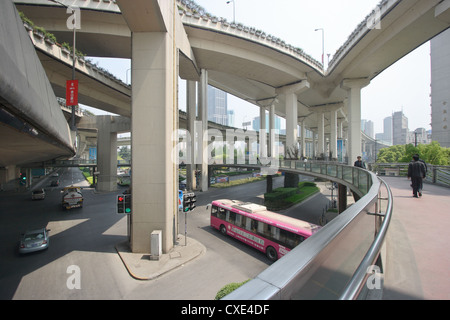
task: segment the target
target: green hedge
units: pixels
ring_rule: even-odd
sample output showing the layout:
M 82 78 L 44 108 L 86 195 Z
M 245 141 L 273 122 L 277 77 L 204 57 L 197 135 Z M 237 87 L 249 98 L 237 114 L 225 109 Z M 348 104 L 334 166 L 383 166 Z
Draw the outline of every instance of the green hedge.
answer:
M 269 193 L 265 193 L 264 196 L 265 201 L 271 201 L 282 200 L 292 196 L 296 194 L 297 192 L 297 188 L 278 188 Z
M 223 298 L 246 283 L 251 280 L 249 279 L 241 283 L 231 283 L 226 285 L 221 289 L 220 289 L 216 295 L 215 300 L 219 300 Z
M 265 203 L 264 203 L 268 210 L 276 211 L 288 208 L 296 204 L 301 202 L 312 195 L 320 191 L 314 182 L 301 182 L 298 184 L 298 188 L 281 188 L 275 189 L 272 193 L 268 193 L 264 194 Z

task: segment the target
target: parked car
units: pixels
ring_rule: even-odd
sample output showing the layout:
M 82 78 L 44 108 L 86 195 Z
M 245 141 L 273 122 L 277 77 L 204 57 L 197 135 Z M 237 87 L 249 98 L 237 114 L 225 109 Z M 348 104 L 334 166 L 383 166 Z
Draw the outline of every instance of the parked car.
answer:
M 38 251 L 47 249 L 49 246 L 49 233 L 50 229 L 42 228 L 40 229 L 30 230 L 25 232 L 22 236 L 20 241 L 19 248 L 19 253 L 24 254 Z
M 42 200 L 44 199 L 46 194 L 45 195 L 45 190 L 43 189 L 37 189 L 32 191 L 32 200 Z

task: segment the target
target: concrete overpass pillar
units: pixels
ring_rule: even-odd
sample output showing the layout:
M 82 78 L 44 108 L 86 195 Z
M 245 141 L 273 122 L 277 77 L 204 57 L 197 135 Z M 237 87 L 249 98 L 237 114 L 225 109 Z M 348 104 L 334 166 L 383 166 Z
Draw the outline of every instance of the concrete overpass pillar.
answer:
M 325 150 L 325 135 L 324 131 L 325 117 L 324 112 L 320 112 L 318 115 L 318 154 L 316 154 L 320 157 L 326 157 Z
M 176 145 L 177 141 L 173 141 L 172 137 L 177 121 L 178 109 L 176 103 L 177 81 L 174 40 L 168 32 L 132 32 L 132 81 L 133 85 L 132 96 L 132 159 L 133 163 L 132 176 L 132 209 L 131 248 L 134 253 L 150 253 L 150 235 L 155 230 L 162 230 L 162 252 L 167 253 L 173 246 L 174 234 L 176 230 L 177 198 L 175 182 L 179 180 L 176 175 L 176 161 L 172 161 L 172 152 Z
M 332 158 L 337 158 L 337 133 L 338 129 L 337 124 L 337 110 L 332 110 L 330 119 L 331 125 L 330 144 L 330 152 L 332 156 Z
M 272 157 L 276 155 L 277 154 L 275 150 L 276 146 L 275 145 L 275 129 L 274 131 L 275 125 L 275 107 L 276 106 L 272 105 L 269 108 L 269 140 L 268 153 L 268 157 Z
M 264 107 L 260 107 L 260 124 L 259 145 L 259 151 L 260 159 L 262 158 L 266 158 L 267 156 L 267 138 L 266 117 L 266 110 Z
M 362 79 L 352 79 L 344 80 L 341 85 L 343 89 L 348 90 L 348 144 L 347 148 L 348 152 L 348 164 L 351 165 L 356 161 L 357 156 L 361 155 L 361 89 L 370 84 L 370 80 L 364 78 Z
M 304 118 L 301 122 L 301 129 L 300 127 L 301 133 L 301 150 L 300 155 L 304 157 L 306 157 L 306 132 L 305 121 Z
M 188 138 L 187 152 L 188 156 L 186 169 L 187 179 L 187 190 L 196 190 L 196 183 L 195 172 L 196 168 L 195 157 L 195 144 L 196 140 L 195 133 L 196 107 L 196 93 L 197 87 L 195 81 L 187 81 L 187 126 L 188 136 L 190 136 L 190 144 Z
M 208 174 L 208 159 L 204 156 L 207 154 L 208 146 L 208 104 L 208 71 L 202 68 L 201 72 L 200 81 L 198 90 L 199 94 L 198 96 L 199 110 L 199 117 L 202 122 L 202 129 L 200 142 L 201 140 L 202 142 L 200 147 L 202 152 L 201 163 L 201 180 L 200 182 L 202 191 L 208 191 L 208 183 L 209 179 Z
M 113 117 L 109 116 L 97 116 L 96 121 L 98 130 L 97 143 L 97 165 L 99 173 L 96 190 L 102 192 L 111 192 L 117 190 L 117 132 L 111 129 Z
M 298 116 L 297 95 L 294 93 L 288 93 L 285 95 L 286 99 L 286 149 L 293 149 L 291 148 L 298 149 Z

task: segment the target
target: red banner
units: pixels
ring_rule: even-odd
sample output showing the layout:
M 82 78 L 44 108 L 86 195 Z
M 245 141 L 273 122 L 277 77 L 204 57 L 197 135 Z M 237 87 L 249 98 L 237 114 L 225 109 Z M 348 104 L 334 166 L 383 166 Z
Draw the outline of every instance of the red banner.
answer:
M 66 83 L 66 106 L 74 106 L 78 105 L 78 80 L 68 80 Z

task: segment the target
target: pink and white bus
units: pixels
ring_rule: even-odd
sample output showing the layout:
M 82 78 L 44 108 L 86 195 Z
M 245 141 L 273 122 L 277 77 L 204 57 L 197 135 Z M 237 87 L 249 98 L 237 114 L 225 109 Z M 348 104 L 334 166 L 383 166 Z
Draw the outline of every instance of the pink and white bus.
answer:
M 212 202 L 211 209 L 211 226 L 220 231 L 223 235 L 228 235 L 241 241 L 265 253 L 270 260 L 275 261 L 283 256 L 307 238 L 319 230 L 320 226 L 272 212 L 268 211 L 265 206 L 233 200 L 218 200 Z

